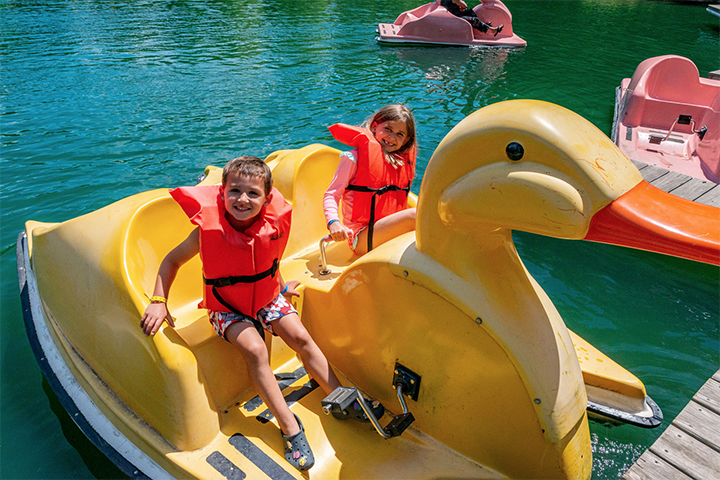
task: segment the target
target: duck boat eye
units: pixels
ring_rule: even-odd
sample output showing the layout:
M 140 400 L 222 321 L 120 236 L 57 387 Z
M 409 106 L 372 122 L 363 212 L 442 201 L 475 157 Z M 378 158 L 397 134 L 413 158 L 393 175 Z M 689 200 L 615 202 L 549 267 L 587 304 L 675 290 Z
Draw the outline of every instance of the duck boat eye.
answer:
M 523 146 L 519 143 L 515 142 L 512 142 L 507 145 L 506 149 L 506 153 L 507 157 L 511 160 L 516 161 L 520 160 L 524 155 L 524 150 Z

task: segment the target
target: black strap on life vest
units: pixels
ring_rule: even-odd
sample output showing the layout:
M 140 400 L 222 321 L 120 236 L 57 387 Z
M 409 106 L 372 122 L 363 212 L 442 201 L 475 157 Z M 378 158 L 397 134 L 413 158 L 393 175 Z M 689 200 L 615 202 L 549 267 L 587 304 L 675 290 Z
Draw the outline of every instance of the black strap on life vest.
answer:
M 213 279 L 208 279 L 203 276 L 204 283 L 207 285 L 211 285 L 215 287 L 222 287 L 234 285 L 238 283 L 255 283 L 269 276 L 274 277 L 279 268 L 279 259 L 274 259 L 271 267 L 265 271 L 253 275 L 235 276 L 222 277 Z
M 254 283 L 269 276 L 274 277 L 279 268 L 279 260 L 276 258 L 270 268 L 265 271 L 252 275 L 222 277 L 213 279 L 209 279 L 203 276 L 204 283 L 207 285 L 212 285 L 212 292 L 218 302 L 233 313 L 246 317 L 251 319 L 253 324 L 263 340 L 265 339 L 265 333 L 262 324 L 256 319 L 248 316 L 234 307 L 222 297 L 217 289 L 219 287 L 231 286 L 240 283 Z
M 371 200 L 371 204 L 370 217 L 368 226 L 367 249 L 368 252 L 372 250 L 374 225 L 375 221 L 375 211 L 376 197 L 392 191 L 406 191 L 406 197 L 410 190 L 411 183 L 408 183 L 407 187 L 403 188 L 396 185 L 389 185 L 379 188 L 373 188 L 365 186 L 355 185 L 351 184 L 346 187 L 346 190 L 348 190 L 360 192 L 373 193 Z

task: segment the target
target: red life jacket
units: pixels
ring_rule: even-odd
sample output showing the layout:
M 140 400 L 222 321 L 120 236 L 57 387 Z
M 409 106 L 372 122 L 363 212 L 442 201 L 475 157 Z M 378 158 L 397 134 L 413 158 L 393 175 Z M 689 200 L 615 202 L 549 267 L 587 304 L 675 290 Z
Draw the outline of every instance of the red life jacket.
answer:
M 202 263 L 204 282 L 203 300 L 198 307 L 218 311 L 241 313 L 255 319 L 258 311 L 279 295 L 280 290 L 277 272 L 280 260 L 287 244 L 291 220 L 291 207 L 275 187 L 269 195 L 270 203 L 262 209 L 256 221 L 243 232 L 238 231 L 230 225 L 225 216 L 226 211 L 220 195 L 220 185 L 214 186 L 182 187 L 171 190 L 170 194 L 180 205 L 193 224 L 200 227 L 200 256 Z
M 372 250 L 372 232 L 374 223 L 380 219 L 407 208 L 407 198 L 415 172 L 415 149 L 400 154 L 405 165 L 396 168 L 389 164 L 385 159 L 382 148 L 371 132 L 366 129 L 339 123 L 328 128 L 335 139 L 358 150 L 357 167 L 355 183 L 349 185 L 345 189 L 356 192 L 353 198 L 353 208 L 351 220 L 355 222 L 368 224 L 368 251 Z

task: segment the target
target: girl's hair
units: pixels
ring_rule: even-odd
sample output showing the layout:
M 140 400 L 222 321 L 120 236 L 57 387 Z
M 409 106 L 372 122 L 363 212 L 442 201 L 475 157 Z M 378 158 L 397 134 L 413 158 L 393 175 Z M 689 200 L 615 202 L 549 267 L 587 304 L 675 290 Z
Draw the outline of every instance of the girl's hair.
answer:
M 388 121 L 401 121 L 405 123 L 407 132 L 407 138 L 405 144 L 395 152 L 389 154 L 385 154 L 386 161 L 395 167 L 404 165 L 404 160 L 400 154 L 407 152 L 416 147 L 416 135 L 415 120 L 409 108 L 401 104 L 394 104 L 384 106 L 378 110 L 371 116 L 366 119 L 362 126 L 369 130 L 373 123 L 378 124 Z
M 226 185 L 227 178 L 230 173 L 235 173 L 239 175 L 244 175 L 254 177 L 258 177 L 262 179 L 264 183 L 265 194 L 269 195 L 272 189 L 273 184 L 273 180 L 271 171 L 267 164 L 257 157 L 251 156 L 242 156 L 229 161 L 223 169 L 222 178 L 222 186 Z

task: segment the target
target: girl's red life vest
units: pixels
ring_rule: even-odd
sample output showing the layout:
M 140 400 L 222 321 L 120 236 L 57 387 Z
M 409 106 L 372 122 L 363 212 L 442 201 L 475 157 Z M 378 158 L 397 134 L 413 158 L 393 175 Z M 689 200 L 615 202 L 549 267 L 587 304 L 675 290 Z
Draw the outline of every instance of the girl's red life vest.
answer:
M 210 310 L 239 313 L 255 318 L 258 311 L 279 295 L 280 289 L 277 273 L 279 262 L 287 244 L 291 220 L 291 207 L 275 187 L 268 196 L 269 204 L 262 209 L 255 222 L 243 232 L 238 231 L 230 225 L 225 216 L 226 212 L 219 185 L 215 186 L 181 187 L 170 191 L 171 196 L 175 199 L 193 224 L 199 226 L 200 240 L 200 252 L 204 281 L 203 301 L 198 306 Z
M 407 208 L 407 198 L 415 172 L 415 151 L 414 146 L 410 151 L 400 154 L 405 165 L 395 168 L 385 160 L 382 148 L 368 129 L 338 123 L 328 128 L 335 139 L 358 150 L 357 167 L 354 183 L 345 188 L 355 192 L 353 199 L 352 221 L 369 224 L 368 239 L 368 252 L 372 249 L 372 226 L 375 221 Z

